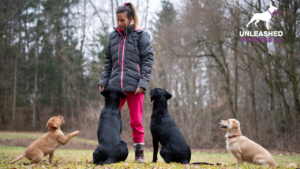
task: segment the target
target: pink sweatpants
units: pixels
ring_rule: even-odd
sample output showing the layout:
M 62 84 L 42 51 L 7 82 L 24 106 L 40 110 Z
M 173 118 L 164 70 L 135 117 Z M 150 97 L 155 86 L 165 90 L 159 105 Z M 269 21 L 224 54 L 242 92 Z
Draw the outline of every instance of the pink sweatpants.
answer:
M 125 92 L 127 95 L 128 96 L 124 99 L 121 98 L 120 105 L 120 110 L 121 112 L 122 108 L 126 101 L 127 99 L 127 103 L 130 113 L 130 123 L 132 130 L 132 138 L 134 143 L 144 143 L 144 131 L 142 123 L 143 107 L 143 105 L 144 93 L 139 93 L 135 95 L 135 92 L 129 92 L 125 91 Z

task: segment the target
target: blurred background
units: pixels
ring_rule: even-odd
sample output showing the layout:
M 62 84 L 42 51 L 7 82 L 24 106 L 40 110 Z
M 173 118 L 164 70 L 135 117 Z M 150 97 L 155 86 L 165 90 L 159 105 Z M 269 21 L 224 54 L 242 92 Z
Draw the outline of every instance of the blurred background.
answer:
M 155 58 L 151 80 L 145 96 L 143 122 L 145 133 L 145 142 L 147 147 L 152 147 L 152 137 L 150 131 L 150 125 L 152 109 L 149 92 L 151 88 L 157 87 L 164 88 L 174 96 L 168 101 L 169 111 L 191 148 L 225 148 L 225 131 L 220 130 L 218 124 L 221 119 L 236 118 L 241 122 L 241 130 L 244 135 L 269 149 L 280 150 L 300 150 L 300 94 L 300 52 L 299 48 L 300 0 L 294 0 L 145 0 L 133 0 L 139 16 L 139 27 L 148 31 L 150 35 Z M 61 128 L 66 133 L 80 129 L 79 137 L 96 141 L 97 122 L 104 104 L 104 99 L 97 87 L 104 65 L 104 51 L 109 34 L 117 24 L 115 14 L 117 7 L 128 1 L 121 0 L 0 0 L 0 131 L 47 132 L 46 123 L 51 116 L 63 115 L 66 123 Z M 280 15 L 271 19 L 270 26 L 272 31 L 283 31 L 282 42 L 241 42 L 239 31 L 266 31 L 265 22 L 260 21 L 257 28 L 253 23 L 246 29 L 246 25 L 254 14 L 264 12 L 269 8 L 270 2 L 279 9 Z M 132 147 L 131 130 L 129 123 L 129 111 L 126 103 L 122 109 L 123 131 L 121 138 Z

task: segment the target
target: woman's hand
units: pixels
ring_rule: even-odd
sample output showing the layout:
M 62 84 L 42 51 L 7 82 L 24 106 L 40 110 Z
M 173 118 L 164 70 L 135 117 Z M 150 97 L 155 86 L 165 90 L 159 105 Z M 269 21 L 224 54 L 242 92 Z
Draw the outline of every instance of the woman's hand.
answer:
M 144 92 L 144 88 L 140 87 L 138 87 L 135 93 L 135 94 L 142 93 Z
M 104 90 L 104 86 L 101 86 L 100 84 L 99 89 L 101 91 L 103 91 Z

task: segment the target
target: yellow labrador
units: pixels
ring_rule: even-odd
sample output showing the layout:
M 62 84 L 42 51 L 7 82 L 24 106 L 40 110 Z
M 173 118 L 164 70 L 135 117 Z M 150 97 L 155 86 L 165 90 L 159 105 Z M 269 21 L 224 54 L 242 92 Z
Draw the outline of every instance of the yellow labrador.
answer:
M 264 148 L 258 144 L 253 141 L 242 135 L 240 128 L 240 122 L 235 119 L 230 119 L 226 120 L 221 120 L 220 123 L 220 128 L 227 131 L 227 134 L 225 135 L 226 139 L 227 147 L 226 147 L 229 152 L 238 160 L 238 164 L 243 164 L 244 161 L 249 163 L 256 164 L 271 166 L 275 166 L 277 165 L 272 155 Z
M 49 162 L 52 163 L 54 155 L 54 151 L 61 145 L 65 145 L 70 139 L 78 135 L 80 131 L 76 131 L 70 134 L 65 137 L 63 133 L 60 129 L 60 124 L 61 126 L 64 122 L 63 116 L 62 117 L 61 115 L 50 118 L 48 122 L 47 121 L 46 129 L 47 127 L 49 132 L 40 138 L 35 141 L 18 157 L 14 160 L 9 163 L 14 163 L 25 157 L 29 159 L 32 162 L 29 164 L 39 163 L 43 157 L 49 154 Z

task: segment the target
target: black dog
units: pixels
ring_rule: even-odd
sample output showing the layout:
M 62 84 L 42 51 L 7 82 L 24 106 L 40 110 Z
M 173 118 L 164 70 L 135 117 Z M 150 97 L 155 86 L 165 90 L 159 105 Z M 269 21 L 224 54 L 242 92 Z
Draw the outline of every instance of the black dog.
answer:
M 160 142 L 162 146 L 160 153 L 166 163 L 175 162 L 185 164 L 189 164 L 191 157 L 191 151 L 190 147 L 186 142 L 181 132 L 169 113 L 167 106 L 167 100 L 173 96 L 165 90 L 158 88 L 154 88 L 156 89 L 151 89 L 150 93 L 151 99 L 151 103 L 154 99 L 153 110 L 151 118 L 151 122 L 150 129 L 152 134 L 153 140 L 153 162 L 157 162 L 158 142 Z
M 125 98 L 127 97 L 126 93 L 120 88 L 122 87 L 112 85 L 108 85 L 101 93 L 105 98 L 105 107 L 101 110 L 101 115 L 98 122 L 98 128 L 97 133 L 99 145 L 93 153 L 93 163 L 99 165 L 114 163 L 116 162 L 125 161 L 128 155 L 128 149 L 127 145 L 124 141 L 120 141 L 120 135 L 122 131 L 122 122 L 120 114 L 119 106 L 120 102 L 120 97 Z

